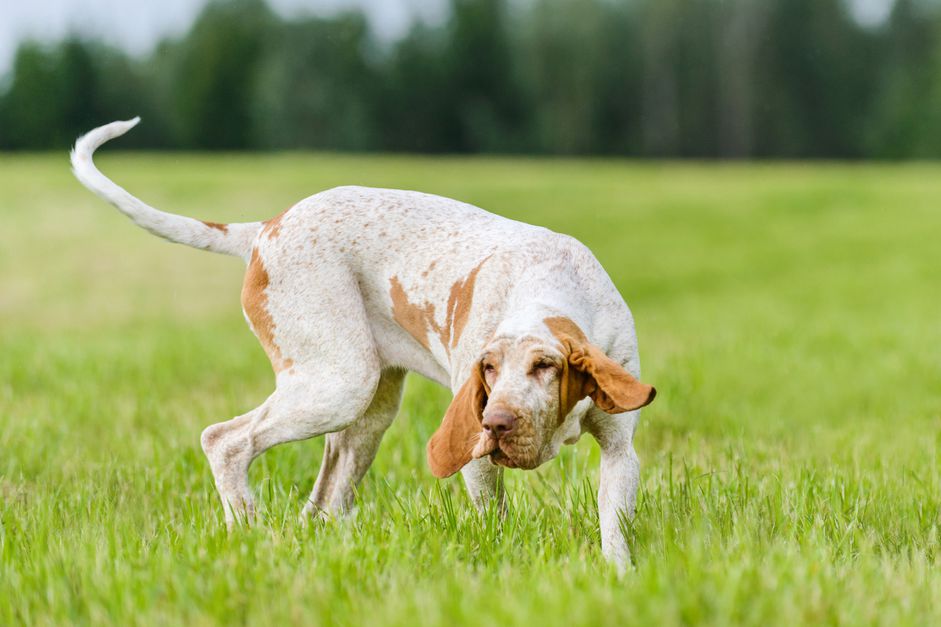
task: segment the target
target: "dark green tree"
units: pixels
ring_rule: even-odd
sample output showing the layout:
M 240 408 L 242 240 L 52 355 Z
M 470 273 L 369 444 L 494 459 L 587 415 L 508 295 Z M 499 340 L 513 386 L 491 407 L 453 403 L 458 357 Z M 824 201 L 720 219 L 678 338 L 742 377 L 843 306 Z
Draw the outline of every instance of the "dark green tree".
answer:
M 414 152 L 439 152 L 455 150 L 459 143 L 459 120 L 447 68 L 442 62 L 444 43 L 440 33 L 419 24 L 401 41 L 394 46 L 381 77 L 381 95 L 374 107 L 375 117 L 379 131 L 379 147 L 385 150 L 402 150 Z
M 522 42 L 522 69 L 529 102 L 536 104 L 531 113 L 533 144 L 541 151 L 556 153 L 591 153 L 616 145 L 626 146 L 625 137 L 630 131 L 623 125 L 632 115 L 626 109 L 631 107 L 638 89 L 635 58 L 638 48 L 626 32 L 615 35 L 608 27 L 615 20 L 626 29 L 630 25 L 611 6 L 601 0 L 540 0 L 534 6 L 519 35 Z M 598 132 L 606 125 L 608 132 Z
M 941 125 L 933 123 L 941 114 L 941 24 L 937 9 L 915 0 L 897 0 L 885 32 L 884 54 L 874 79 L 875 103 L 867 124 L 866 143 L 867 153 L 877 157 L 890 158 L 941 156 Z
M 69 140 L 62 126 L 64 120 L 57 58 L 53 51 L 32 42 L 26 42 L 18 48 L 13 65 L 12 80 L 6 93 L 0 102 L 0 146 L 9 149 L 41 149 L 66 146 Z
M 213 0 L 202 12 L 191 30 L 176 50 L 170 48 L 166 51 L 176 55 L 176 67 L 173 74 L 172 97 L 181 142 L 187 146 L 204 149 L 241 149 L 251 147 L 255 132 L 252 99 L 256 93 L 258 70 L 268 42 L 278 35 L 273 31 L 274 19 L 263 0 Z
M 754 104 L 756 154 L 764 156 L 857 158 L 864 154 L 867 117 L 872 108 L 874 93 L 872 77 L 880 59 L 876 38 L 851 21 L 842 0 L 776 0 L 769 11 L 761 41 L 756 52 L 754 81 L 757 98 Z
M 406 38 L 395 46 L 386 67 L 382 94 L 376 113 L 382 135 L 382 146 L 387 149 L 454 152 L 522 150 L 525 146 L 526 124 L 525 107 L 510 36 L 508 9 L 504 0 L 452 0 L 450 20 L 440 32 L 417 24 Z
M 298 148 L 307 147 L 355 150 L 368 149 L 374 146 L 377 132 L 374 117 L 373 104 L 379 95 L 376 72 L 368 61 L 371 43 L 366 21 L 360 13 L 350 13 L 331 19 L 306 19 L 284 24 L 260 68 L 260 77 L 255 90 L 256 115 L 258 122 L 257 144 L 264 147 Z
M 446 27 L 446 44 L 443 57 L 456 126 L 453 130 L 454 150 L 492 151 L 507 150 L 519 146 L 522 139 L 521 127 L 524 123 L 523 104 L 515 52 L 511 40 L 507 0 L 452 0 L 451 7 L 452 16 Z

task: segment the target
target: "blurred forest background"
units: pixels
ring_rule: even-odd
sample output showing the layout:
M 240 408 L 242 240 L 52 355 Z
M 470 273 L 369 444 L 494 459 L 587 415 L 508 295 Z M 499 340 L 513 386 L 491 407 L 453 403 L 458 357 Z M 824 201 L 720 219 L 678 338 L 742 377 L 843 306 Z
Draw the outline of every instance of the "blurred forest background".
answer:
M 221 150 L 302 148 L 363 151 L 480 152 L 631 155 L 640 157 L 905 159 L 941 157 L 941 5 L 932 0 L 896 0 L 886 21 L 868 26 L 855 21 L 843 0 L 452 0 L 448 20 L 436 26 L 418 23 L 397 42 L 378 42 L 361 13 L 349 12 L 328 18 L 282 18 L 261 0 L 211 1 L 184 36 L 162 41 L 149 57 L 137 58 L 92 40 L 74 37 L 52 44 L 25 42 L 18 48 L 12 70 L 0 82 L 0 150 L 61 149 L 96 124 L 141 114 L 147 123 L 123 141 L 125 147 Z

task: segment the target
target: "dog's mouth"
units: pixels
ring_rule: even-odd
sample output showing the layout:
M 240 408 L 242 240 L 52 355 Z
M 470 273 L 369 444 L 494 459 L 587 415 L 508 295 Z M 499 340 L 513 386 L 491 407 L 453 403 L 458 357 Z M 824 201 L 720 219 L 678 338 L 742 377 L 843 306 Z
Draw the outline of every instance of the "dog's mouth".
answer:
M 472 451 L 471 455 L 473 459 L 477 459 L 489 456 L 492 463 L 509 468 L 531 468 L 536 465 L 527 462 L 512 452 L 513 442 L 502 442 L 483 431 L 479 436 L 477 442 Z
M 471 457 L 474 459 L 478 459 L 491 454 L 495 451 L 499 449 L 499 444 L 497 440 L 485 432 L 480 432 L 476 443 L 471 452 Z
M 493 463 L 499 465 L 509 468 L 517 468 L 520 466 L 501 449 L 499 447 L 490 453 L 490 458 Z

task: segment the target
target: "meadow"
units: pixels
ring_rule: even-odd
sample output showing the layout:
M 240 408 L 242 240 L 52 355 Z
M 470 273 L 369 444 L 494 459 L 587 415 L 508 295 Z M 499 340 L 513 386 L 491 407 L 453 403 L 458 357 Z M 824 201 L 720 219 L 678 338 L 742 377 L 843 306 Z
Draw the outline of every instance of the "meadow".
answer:
M 941 165 L 903 165 L 642 163 L 625 161 L 268 154 L 246 155 L 131 154 L 105 150 L 98 163 L 114 180 L 157 207 L 210 221 L 266 219 L 315 191 L 350 183 L 432 191 L 576 236 L 593 249 L 630 305 L 637 322 L 645 380 L 658 386 L 658 399 L 643 412 L 636 443 L 643 470 L 637 515 L 627 530 L 635 567 L 621 578 L 601 560 L 595 502 L 598 450 L 590 435 L 535 472 L 507 472 L 510 514 L 477 516 L 457 478 L 436 482 L 424 463 L 424 445 L 451 397 L 448 391 L 413 375 L 400 412 L 359 492 L 355 517 L 301 526 L 296 519 L 320 466 L 321 439 L 282 446 L 259 458 L 250 473 L 263 513 L 255 525 L 227 533 L 198 437 L 203 427 L 255 407 L 272 390 L 273 373 L 238 308 L 242 262 L 158 241 L 82 188 L 70 175 L 66 154 L 0 156 L 0 625 L 118 624 L 393 625 L 941 624 L 939 521 L 941 498 L 941 282 Z

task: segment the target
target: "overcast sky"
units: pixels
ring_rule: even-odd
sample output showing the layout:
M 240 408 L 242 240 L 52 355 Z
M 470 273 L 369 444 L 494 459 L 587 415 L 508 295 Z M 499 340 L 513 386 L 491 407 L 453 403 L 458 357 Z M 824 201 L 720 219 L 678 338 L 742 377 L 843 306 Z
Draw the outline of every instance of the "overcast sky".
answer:
M 147 53 L 161 37 L 183 33 L 207 0 L 0 0 L 0 77 L 9 69 L 16 46 L 25 38 L 54 40 L 73 32 L 100 37 L 135 54 Z M 361 8 L 366 11 L 373 29 L 382 39 L 393 39 L 404 33 L 415 17 L 434 23 L 445 15 L 449 0 L 268 0 L 269 4 L 285 16 L 308 13 L 325 15 L 346 8 Z M 878 25 L 886 17 L 894 0 L 847 0 L 859 22 Z

